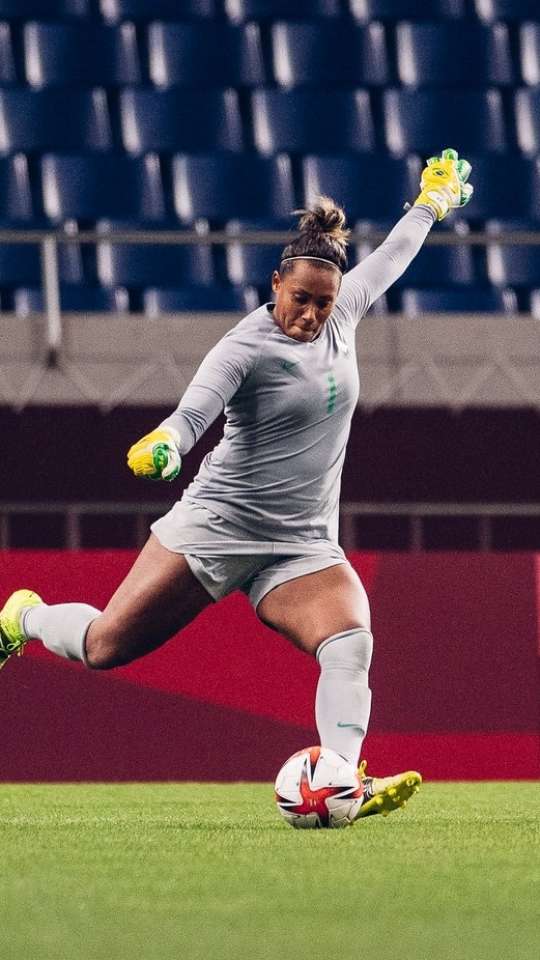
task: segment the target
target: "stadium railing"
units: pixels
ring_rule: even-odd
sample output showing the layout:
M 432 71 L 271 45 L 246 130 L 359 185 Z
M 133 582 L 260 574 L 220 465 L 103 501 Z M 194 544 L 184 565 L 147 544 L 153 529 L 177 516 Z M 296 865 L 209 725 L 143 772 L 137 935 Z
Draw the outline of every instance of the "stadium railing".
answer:
M 412 502 L 344 502 L 340 505 L 340 542 L 345 550 L 369 549 L 357 527 L 357 521 L 367 517 L 396 518 L 406 522 L 407 530 L 405 541 L 398 546 L 390 544 L 387 548 L 417 552 L 431 548 L 425 525 L 434 518 L 466 518 L 474 523 L 474 531 L 464 549 L 486 552 L 496 549 L 504 549 L 505 545 L 499 545 L 494 534 L 494 524 L 498 521 L 508 521 L 514 518 L 540 518 L 540 503 L 468 503 L 446 502 L 442 503 Z M 88 547 L 82 529 L 83 518 L 128 518 L 131 529 L 130 548 L 141 548 L 147 539 L 149 523 L 161 513 L 159 504 L 150 502 L 46 502 L 0 502 L 0 550 L 14 549 L 19 546 L 12 535 L 12 523 L 16 517 L 49 516 L 63 519 L 63 535 L 57 545 L 60 549 L 80 550 Z M 112 544 L 102 543 L 105 548 Z M 443 548 L 439 544 L 434 549 Z M 380 542 L 377 549 L 384 545 Z

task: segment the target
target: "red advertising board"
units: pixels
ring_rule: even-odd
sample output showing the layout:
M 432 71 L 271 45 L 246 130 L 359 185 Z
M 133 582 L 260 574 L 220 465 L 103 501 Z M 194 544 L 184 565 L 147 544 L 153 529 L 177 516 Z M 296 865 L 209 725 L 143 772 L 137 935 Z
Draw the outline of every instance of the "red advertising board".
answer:
M 98 674 L 52 656 L 37 643 L 30 644 L 24 658 L 10 662 L 0 676 L 3 706 L 12 734 L 4 740 L 0 770 L 1 781 L 52 780 L 270 779 L 289 753 L 318 740 L 313 722 L 313 703 L 318 671 L 315 662 L 259 622 L 243 595 L 236 594 L 207 609 L 195 622 L 161 649 L 127 667 Z M 434 779 L 534 778 L 540 775 L 540 558 L 533 554 L 418 553 L 351 554 L 371 598 L 375 650 L 371 675 L 373 712 L 364 752 L 374 773 L 384 774 L 412 766 Z M 1 596 L 26 585 L 38 591 L 48 603 L 82 600 L 102 608 L 136 556 L 132 551 L 22 551 L 0 552 Z

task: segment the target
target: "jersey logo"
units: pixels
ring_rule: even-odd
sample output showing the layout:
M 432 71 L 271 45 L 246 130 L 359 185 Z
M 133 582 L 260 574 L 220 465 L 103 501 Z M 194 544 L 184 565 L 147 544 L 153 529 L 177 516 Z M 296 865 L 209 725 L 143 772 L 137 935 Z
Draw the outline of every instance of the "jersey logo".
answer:
M 282 360 L 280 364 L 281 368 L 286 372 L 290 372 L 298 365 L 299 361 Z

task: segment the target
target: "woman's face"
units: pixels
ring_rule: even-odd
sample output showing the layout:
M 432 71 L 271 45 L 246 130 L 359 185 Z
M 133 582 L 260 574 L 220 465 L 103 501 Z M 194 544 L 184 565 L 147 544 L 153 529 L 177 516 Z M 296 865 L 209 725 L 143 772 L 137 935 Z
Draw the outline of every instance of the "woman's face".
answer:
M 274 318 L 285 334 L 296 340 L 307 342 L 317 337 L 334 306 L 340 287 L 341 275 L 337 267 L 315 266 L 312 261 L 300 259 L 294 263 L 293 269 L 282 276 L 275 270 L 272 277 L 272 288 L 276 298 Z

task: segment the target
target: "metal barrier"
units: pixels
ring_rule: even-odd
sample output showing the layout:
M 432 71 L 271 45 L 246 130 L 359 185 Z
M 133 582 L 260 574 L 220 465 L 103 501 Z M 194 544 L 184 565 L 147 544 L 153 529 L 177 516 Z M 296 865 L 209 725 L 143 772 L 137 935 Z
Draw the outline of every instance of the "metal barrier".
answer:
M 471 518 L 477 523 L 477 538 L 473 548 L 485 553 L 493 548 L 493 519 L 518 517 L 527 518 L 540 517 L 540 503 L 513 504 L 509 503 L 372 503 L 342 502 L 340 509 L 340 542 L 346 551 L 363 548 L 356 535 L 356 519 L 368 516 L 405 518 L 408 522 L 409 534 L 408 551 L 417 552 L 425 548 L 425 521 L 432 517 Z M 63 546 L 67 549 L 77 550 L 84 547 L 81 528 L 81 517 L 130 516 L 133 526 L 132 546 L 140 548 L 147 539 L 149 521 L 164 512 L 165 506 L 153 502 L 125 503 L 103 501 L 105 502 L 38 502 L 34 503 L 14 502 L 0 503 L 0 549 L 12 549 L 11 521 L 16 516 L 55 515 L 63 521 Z
M 178 245 L 197 244 L 224 246 L 228 244 L 288 244 L 291 239 L 291 232 L 277 231 L 254 231 L 234 233 L 225 231 L 171 230 L 123 230 L 107 231 L 85 230 L 78 232 L 70 232 L 62 230 L 0 230 L 0 243 L 39 244 L 41 251 L 42 279 L 47 323 L 47 365 L 55 366 L 62 341 L 62 328 L 58 264 L 58 244 L 81 244 L 118 243 Z M 491 246 L 501 243 L 519 245 L 540 245 L 540 232 L 512 231 L 506 233 L 478 231 L 465 232 L 441 231 L 429 234 L 425 242 L 429 245 L 443 245 Z M 353 233 L 350 238 L 350 244 L 378 244 L 386 237 L 387 232 L 367 230 Z

